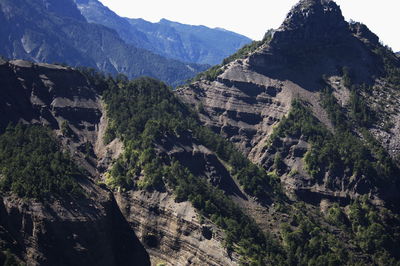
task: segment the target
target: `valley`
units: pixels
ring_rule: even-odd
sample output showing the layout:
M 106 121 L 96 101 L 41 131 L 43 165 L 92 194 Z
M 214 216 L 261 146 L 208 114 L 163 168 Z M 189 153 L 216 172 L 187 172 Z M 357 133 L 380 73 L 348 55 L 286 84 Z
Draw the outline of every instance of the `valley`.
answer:
M 399 193 L 400 187 L 399 110 L 400 60 L 365 24 L 345 21 L 339 6 L 331 0 L 301 0 L 292 8 L 279 28 L 267 31 L 263 39 L 248 44 L 207 70 L 202 65 L 192 65 L 197 71 L 181 72 L 184 63 L 164 58 L 166 65 L 154 64 L 176 77 L 166 76 L 151 65 L 143 66 L 129 56 L 121 55 L 127 63 L 136 62 L 139 72 L 126 72 L 126 68 L 116 67 L 112 70 L 85 63 L 50 64 L 48 57 L 34 57 L 36 47 L 29 53 L 18 54 L 20 42 L 8 42 L 0 52 L 5 58 L 14 55 L 20 59 L 0 59 L 0 265 L 358 265 L 400 265 L 400 224 Z M 47 7 L 54 21 L 73 19 L 74 23 L 105 32 L 123 44 L 128 37 L 98 24 L 89 23 L 79 11 L 96 4 L 94 0 L 63 0 L 67 3 L 49 1 Z M 11 21 L 12 15 L 4 16 L 6 7 L 15 8 L 9 0 L 0 0 L 0 20 Z M 144 58 L 162 58 L 146 50 Z M 67 6 L 61 20 L 56 11 Z M 72 58 L 59 49 L 54 49 L 66 59 Z M 93 54 L 100 50 L 96 45 L 91 48 Z M 11 26 L 7 26 L 8 34 L 12 33 Z M 158 23 L 175 24 L 168 21 Z

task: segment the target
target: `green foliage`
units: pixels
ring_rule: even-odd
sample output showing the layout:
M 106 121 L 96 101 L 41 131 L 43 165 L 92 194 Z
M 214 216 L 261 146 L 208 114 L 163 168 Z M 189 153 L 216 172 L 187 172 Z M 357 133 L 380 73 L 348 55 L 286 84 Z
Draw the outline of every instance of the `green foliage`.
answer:
M 235 250 L 245 257 L 257 261 L 272 261 L 276 260 L 283 255 L 277 244 L 268 236 L 263 234 L 252 219 L 245 215 L 221 190 L 217 189 L 204 180 L 194 176 L 187 169 L 182 167 L 177 161 L 173 161 L 171 165 L 165 168 L 165 175 L 175 192 L 177 201 L 184 201 L 189 200 L 195 208 L 199 210 L 201 215 L 210 219 L 216 224 L 226 231 L 226 246 L 229 252 Z
M 350 100 L 350 115 L 356 123 L 358 125 L 362 127 L 371 127 L 373 124 L 375 120 L 374 114 L 373 113 L 369 108 L 367 104 L 363 98 L 357 93 L 354 89 L 351 93 Z
M 203 79 L 210 81 L 214 81 L 217 77 L 219 75 L 223 73 L 222 66 L 223 65 L 215 65 L 207 70 L 198 74 L 191 80 L 189 81 L 195 81 Z
M 210 185 L 208 181 L 194 175 L 173 158 L 156 152 L 156 146 L 165 145 L 169 140 L 177 141 L 181 138 L 190 139 L 194 142 L 202 144 L 216 153 L 220 160 L 229 165 L 229 169 L 243 187 L 246 192 L 261 199 L 270 198 L 277 185 L 277 181 L 270 178 L 263 169 L 253 164 L 239 152 L 235 148 L 232 144 L 200 124 L 195 114 L 178 100 L 167 86 L 160 82 L 147 78 L 112 85 L 104 92 L 103 97 L 107 105 L 107 112 L 112 122 L 109 129 L 110 135 L 118 136 L 124 141 L 125 152 L 115 163 L 109 172 L 106 181 L 112 188 L 131 189 L 163 190 L 167 187 L 173 190 L 177 201 L 185 201 L 189 200 L 201 215 L 210 219 L 226 231 L 226 246 L 229 251 L 237 250 L 246 258 L 256 261 L 272 260 L 281 253 L 271 251 L 277 249 L 271 239 L 263 234 L 252 220 L 241 211 L 221 190 Z
M 67 137 L 71 137 L 73 133 L 73 132 L 70 127 L 68 121 L 64 120 L 61 125 L 61 131 L 62 135 L 66 136 Z
M 332 93 L 332 92 L 329 88 L 325 88 L 321 93 L 321 102 L 323 107 L 324 107 L 328 114 L 330 120 L 337 129 L 342 130 L 344 130 L 351 127 L 348 120 L 343 109 L 338 103 L 335 97 Z
M 57 196 L 62 197 L 66 196 L 79 197 L 84 194 L 76 179 L 84 175 L 75 165 L 67 154 L 61 151 L 59 145 L 54 138 L 51 131 L 39 126 L 24 126 L 20 125 L 7 127 L 6 132 L 0 136 L 0 190 L 5 191 L 11 191 L 21 197 L 35 198 L 42 199 Z
M 391 180 L 391 182 L 396 181 L 398 178 L 396 173 L 398 169 L 395 165 L 387 152 L 378 142 L 366 128 L 372 126 L 377 117 L 368 107 L 365 101 L 354 89 L 351 93 L 350 104 L 350 115 L 355 125 L 354 126 L 347 120 L 343 109 L 338 104 L 335 97 L 326 89 L 322 94 L 322 102 L 324 107 L 327 111 L 330 118 L 337 130 L 336 137 L 342 135 L 347 136 L 358 145 L 363 145 L 365 150 L 359 153 L 358 159 L 362 159 L 363 154 L 366 154 L 370 161 L 375 161 L 371 167 L 375 169 L 370 169 L 370 174 L 381 177 L 381 180 Z M 364 141 L 360 140 L 352 134 L 352 127 L 360 127 L 359 131 L 360 131 Z M 366 86 L 364 85 L 355 88 L 363 91 L 368 90 Z M 352 150 L 351 145 L 346 145 Z
M 316 178 L 320 178 L 324 173 L 328 172 L 333 175 L 341 176 L 345 175 L 357 177 L 366 176 L 373 183 L 378 186 L 384 184 L 384 182 L 394 182 L 397 180 L 396 173 L 397 169 L 385 152 L 376 144 L 372 144 L 370 138 L 366 144 L 346 128 L 347 124 L 341 124 L 337 128 L 338 130 L 333 134 L 329 131 L 313 116 L 312 112 L 299 101 L 295 101 L 287 118 L 284 118 L 271 136 L 271 144 L 277 146 L 279 143 L 279 139 L 286 136 L 301 137 L 311 143 L 311 148 L 305 155 L 304 160 L 311 175 Z M 335 117 L 334 124 L 339 123 L 344 119 L 340 114 L 340 109 L 328 106 L 327 110 L 331 117 Z M 335 113 L 329 111 L 335 109 Z
M 275 193 L 276 197 L 281 193 L 279 183 L 265 172 L 265 170 L 252 163 L 237 150 L 232 143 L 227 142 L 224 138 L 212 132 L 209 128 L 203 127 L 197 127 L 194 131 L 194 135 L 201 143 L 215 152 L 219 158 L 228 163 L 232 167 L 231 172 L 236 178 L 247 193 L 261 199 L 269 198 L 275 196 L 270 193 Z
M 346 67 L 343 67 L 342 70 L 343 85 L 347 88 L 350 89 L 353 83 L 352 81 L 352 77 L 351 73 L 350 68 Z
M 232 173 L 236 177 L 247 193 L 260 198 L 267 198 L 272 188 L 278 188 L 277 182 L 271 179 L 264 170 L 254 165 L 246 158 L 230 143 L 207 128 L 200 125 L 196 115 L 177 99 L 166 85 L 153 79 L 144 78 L 121 84 L 111 84 L 102 96 L 107 104 L 108 114 L 112 121 L 106 136 L 118 136 L 124 141 L 126 149 L 125 155 L 119 159 L 110 173 L 115 181 L 127 189 L 132 188 L 133 184 L 132 179 L 143 170 L 148 173 L 139 183 L 139 187 L 150 189 L 163 189 L 162 173 L 157 170 L 157 166 L 167 159 L 156 155 L 154 145 L 162 139 L 178 138 L 184 135 L 195 139 L 216 153 L 220 159 L 232 165 Z
M 264 44 L 269 43 L 272 38 L 273 33 L 272 29 L 266 32 L 263 39 L 260 41 L 253 41 L 252 43 L 245 45 L 234 54 L 228 57 L 223 60 L 222 65 L 225 65 L 238 59 L 243 59 L 255 51 Z
M 291 224 L 281 224 L 281 233 L 285 250 L 287 254 L 286 265 L 343 265 L 349 262 L 349 254 L 344 247 L 343 243 L 333 234 L 325 228 L 321 227 L 317 221 L 307 213 L 305 206 L 301 204 L 295 204 L 291 213 Z
M 376 263 L 382 265 L 395 265 L 394 259 L 399 259 L 400 249 L 400 245 L 398 227 L 388 225 L 383 222 L 383 213 L 378 209 L 369 203 L 365 197 L 355 201 L 350 206 L 349 217 L 351 224 L 351 231 L 354 235 L 354 238 L 358 246 L 362 249 L 364 253 L 372 255 Z M 386 216 L 391 216 L 392 223 L 399 224 L 400 220 L 390 213 L 387 213 Z M 383 260 L 385 263 L 381 264 Z
M 326 110 L 328 114 L 330 119 L 335 127 L 340 131 L 350 130 L 352 127 L 351 120 L 356 125 L 362 127 L 372 127 L 376 119 L 375 114 L 371 111 L 366 102 L 360 94 L 360 90 L 366 90 L 366 86 L 352 86 L 349 104 L 350 115 L 351 121 L 345 116 L 346 110 L 339 105 L 335 97 L 332 93 L 330 89 L 326 88 L 321 93 L 321 101 L 323 106 Z
M 329 208 L 326 219 L 327 219 L 327 221 L 334 225 L 341 227 L 347 226 L 348 220 L 346 216 L 340 207 L 339 204 L 335 203 L 332 207 Z

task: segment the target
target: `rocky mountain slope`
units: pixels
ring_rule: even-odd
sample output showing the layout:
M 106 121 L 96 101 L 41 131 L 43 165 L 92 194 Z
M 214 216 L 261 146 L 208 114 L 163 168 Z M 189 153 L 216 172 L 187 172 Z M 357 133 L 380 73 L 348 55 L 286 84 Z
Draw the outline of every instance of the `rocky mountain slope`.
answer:
M 20 122 L 47 126 L 54 130 L 55 138 L 64 143 L 63 149 L 74 155 L 76 163 L 87 169 L 77 180 L 85 196 L 77 197 L 68 196 L 66 192 L 52 193 L 45 200 L 39 196 L 33 198 L 19 197 L 17 194 L 39 185 L 38 192 L 44 192 L 39 183 L 30 184 L 27 180 L 23 188 L 16 190 L 16 179 L 12 181 L 15 185 L 11 186 L 13 193 L 8 193 L 2 176 L 6 168 L 11 167 L 11 163 L 4 165 L 5 158 L 1 157 L 2 171 L 0 175 L 2 193 L 0 195 L 0 250 L 5 251 L 9 262 L 14 258 L 11 253 L 28 265 L 86 265 L 90 263 L 101 265 L 150 265 L 148 254 L 123 216 L 112 193 L 96 184 L 94 180 L 97 173 L 91 164 L 94 159 L 88 156 L 79 157 L 87 143 L 93 143 L 96 155 L 91 155 L 110 161 L 112 157 L 113 145 L 109 145 L 107 155 L 98 138 L 104 111 L 97 91 L 82 74 L 65 67 L 43 64 L 38 64 L 17 60 L 17 61 L 0 61 L 1 104 L 1 132 L 10 123 Z M 1 156 L 6 155 L 6 149 L 11 148 L 15 158 L 25 156 L 47 156 L 39 151 L 30 150 L 28 154 L 24 153 L 17 155 L 17 147 L 10 148 L 17 143 L 8 143 L 4 133 L 1 140 Z M 50 163 L 47 159 L 42 166 L 37 163 L 35 167 L 42 167 L 41 179 L 46 171 L 44 166 Z M 27 174 L 29 162 L 19 162 L 16 167 L 27 165 L 23 173 Z M 1 253 L 0 262 L 4 262 L 4 253 Z M 35 170 L 29 174 L 35 177 Z M 61 172 L 65 179 L 67 174 Z M 8 133 L 13 129 L 6 128 Z M 30 138 L 35 139 L 34 134 Z M 51 180 L 56 176 L 50 176 Z
M 208 28 L 204 26 L 195 26 L 187 25 L 163 19 L 157 23 L 153 23 L 140 19 L 129 19 L 120 17 L 97 0 L 75 0 L 81 13 L 89 22 L 103 25 L 109 28 L 116 30 L 123 40 L 136 46 L 148 50 L 166 57 L 175 59 L 184 62 L 213 65 L 218 64 L 226 57 L 230 55 L 246 44 L 251 42 L 250 38 L 225 30 Z
M 30 265 L 83 265 L 90 263 L 105 265 L 146 265 L 150 263 L 147 252 L 151 255 L 152 263 L 166 262 L 172 265 L 191 263 L 197 265 L 204 263 L 212 265 L 234 265 L 238 259 L 235 255 L 229 256 L 223 245 L 224 233 L 214 224 L 201 218 L 195 208 L 187 201 L 177 203 L 172 191 L 142 190 L 127 190 L 115 174 L 121 163 L 129 154 L 125 149 L 131 145 L 126 139 L 123 144 L 119 138 L 109 141 L 110 116 L 106 115 L 105 103 L 115 108 L 109 99 L 101 100 L 105 90 L 112 94 L 117 89 L 116 82 L 112 79 L 88 70 L 79 71 L 58 65 L 38 64 L 20 60 L 10 61 L 2 60 L 0 65 L 1 85 L 1 109 L 0 126 L 5 147 L 0 137 L 0 161 L 3 168 L 0 175 L 1 215 L 0 261 L 23 261 Z M 64 152 L 71 154 L 75 164 L 81 169 L 76 181 L 84 195 L 76 198 L 68 194 L 69 189 L 44 192 L 43 181 L 38 182 L 43 176 L 32 175 L 35 179 L 31 180 L 24 176 L 17 180 L 8 173 L 10 164 L 5 161 L 6 157 L 18 158 L 22 155 L 6 155 L 13 140 L 8 141 L 10 129 L 9 123 L 22 123 L 26 125 L 39 125 L 48 127 Z M 207 169 L 200 172 L 216 180 L 215 184 L 220 183 L 221 171 L 227 172 L 213 153 L 203 146 L 192 142 L 188 135 L 184 140 L 171 141 L 161 155 L 179 158 L 189 156 L 186 162 L 194 167 L 200 159 Z M 168 87 L 152 80 L 150 90 L 156 93 L 161 89 L 167 95 L 173 96 Z M 24 168 L 25 163 L 16 163 L 23 176 L 31 168 Z M 47 182 L 60 182 L 52 179 L 57 175 L 50 168 Z M 36 135 L 24 137 L 33 141 L 42 136 L 40 132 Z M 35 165 L 45 171 L 46 160 Z M 149 166 L 145 160 L 142 166 L 147 176 Z M 35 142 L 27 141 L 25 145 L 33 145 L 26 150 L 35 149 Z M 61 172 L 65 177 L 68 172 Z M 119 98 L 117 106 L 122 103 Z M 23 188 L 17 189 L 22 184 Z
M 162 57 L 123 41 L 115 31 L 100 25 L 88 23 L 82 15 L 72 0 L 54 1 L 53 0 L 36 2 L 28 0 L 18 2 L 3 0 L 0 3 L 1 10 L 0 15 L 0 21 L 3 26 L 0 32 L 1 41 L 3 45 L 0 49 L 0 55 L 12 59 L 25 59 L 38 62 L 57 63 L 65 63 L 72 66 L 83 66 L 92 67 L 110 73 L 123 73 L 131 78 L 145 75 L 160 79 L 172 85 L 178 84 L 195 75 L 198 71 L 203 70 L 204 66 L 180 62 Z
M 198 76 L 198 80 L 173 92 L 162 82 L 149 78 L 130 80 L 106 76 L 86 69 L 78 71 L 68 67 L 30 63 L 25 61 L 1 61 L 0 117 L 2 134 L 0 138 L 0 194 L 2 198 L 0 225 L 0 262 L 14 259 L 44 265 L 58 263 L 51 255 L 61 243 L 67 247 L 65 252 L 54 253 L 67 265 L 73 264 L 64 258 L 68 256 L 79 259 L 77 264 L 91 263 L 121 264 L 117 258 L 148 264 L 146 249 L 152 264 L 187 265 L 399 265 L 400 220 L 398 205 L 399 173 L 396 144 L 400 67 L 399 59 L 388 49 L 380 45 L 377 37 L 362 24 L 345 22 L 339 8 L 332 0 L 301 0 L 290 12 L 280 28 L 228 58 L 223 63 Z M 12 226 L 30 224 L 25 220 L 14 222 L 14 211 L 21 202 L 29 202 L 20 212 L 33 214 L 35 221 L 53 221 L 52 226 L 32 234 L 29 226 L 21 232 Z M 77 220 L 96 224 L 87 235 L 72 226 Z M 89 235 L 99 234 L 112 248 L 95 245 Z M 39 125 L 34 127 L 28 125 L 6 126 L 10 121 Z M 115 241 L 128 236 L 132 243 L 121 246 L 126 241 Z M 42 164 L 39 176 L 35 162 Z M 98 251 L 106 258 L 94 258 Z M 45 164 L 47 156 L 51 156 L 51 164 Z M 63 155 L 57 153 L 58 147 L 64 151 Z
M 262 165 L 265 170 L 279 176 L 286 195 L 291 199 L 309 204 L 328 216 L 334 202 L 341 204 L 335 211 L 346 213 L 342 222 L 351 218 L 349 211 L 354 201 L 363 198 L 377 206 L 384 206 L 398 213 L 399 165 L 398 132 L 399 70 L 400 62 L 390 50 L 379 43 L 379 38 L 361 23 L 346 23 L 339 8 L 333 1 L 302 0 L 291 10 L 282 25 L 250 50 L 240 51 L 226 60 L 222 65 L 215 67 L 200 75 L 196 81 L 179 89 L 176 93 L 181 99 L 199 111 L 203 123 L 232 142 L 255 163 Z M 248 203 L 241 203 L 262 228 L 268 226 L 268 208 L 251 207 Z M 353 230 L 351 234 L 360 235 L 361 231 Z M 396 230 L 393 223 L 389 230 Z
M 361 128 L 365 128 L 380 140 L 384 146 L 389 146 L 386 151 L 395 159 L 398 155 L 396 138 L 382 140 L 378 137 L 386 134 L 396 136 L 396 115 L 393 111 L 384 118 L 394 122 L 390 129 L 382 127 L 382 121 L 372 119 L 373 113 L 382 113 L 378 107 L 368 101 L 377 101 L 374 95 L 385 85 L 389 89 L 394 101 L 397 101 L 396 85 L 386 81 L 385 64 L 399 65 L 399 61 L 388 52 L 390 59 L 382 58 L 381 53 L 385 48 L 381 47 L 377 36 L 370 32 L 366 26 L 356 23 L 349 25 L 344 19 L 338 6 L 332 1 L 323 2 L 315 1 L 301 1 L 288 15 L 282 26 L 273 33 L 272 38 L 262 44 L 246 58 L 235 60 L 221 67 L 211 80 L 200 80 L 185 88 L 180 89 L 177 93 L 183 100 L 195 106 L 201 106 L 201 118 L 204 123 L 233 142 L 255 162 L 263 165 L 267 170 L 272 166 L 273 156 L 277 151 L 268 147 L 268 141 L 276 128 L 292 109 L 291 103 L 296 99 L 304 101 L 311 109 L 314 116 L 332 133 L 338 130 L 332 109 L 337 108 L 345 118 L 350 120 L 349 130 L 359 136 Z M 301 169 L 307 169 L 301 159 L 312 144 L 304 140 L 304 136 L 285 136 L 282 154 L 287 167 L 283 179 L 290 190 L 308 191 L 333 197 L 355 197 L 366 192 L 349 191 L 345 184 L 338 185 L 339 190 L 329 188 L 327 182 L 329 178 L 321 183 L 310 180 L 307 173 L 301 173 Z M 365 98 L 365 110 L 353 110 L 356 98 Z M 352 115 L 366 115 L 370 121 L 364 121 L 352 116 L 351 111 L 370 113 Z M 291 153 L 299 149 L 305 152 L 299 152 L 300 157 Z M 331 97 L 330 107 L 324 98 Z M 300 171 L 299 175 L 288 175 L 295 171 Z M 393 195 L 386 191 L 384 195 Z

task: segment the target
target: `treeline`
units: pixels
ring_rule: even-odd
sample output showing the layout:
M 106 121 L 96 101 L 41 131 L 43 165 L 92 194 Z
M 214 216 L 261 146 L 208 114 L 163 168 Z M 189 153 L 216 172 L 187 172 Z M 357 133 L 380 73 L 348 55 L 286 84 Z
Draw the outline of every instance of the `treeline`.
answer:
M 63 152 L 60 146 L 55 139 L 51 131 L 41 126 L 19 124 L 15 126 L 9 125 L 5 131 L 0 137 L 0 190 L 5 192 L 10 191 L 21 197 L 44 199 L 48 199 L 52 197 L 79 197 L 83 196 L 83 191 L 76 180 L 84 175 L 82 172 L 73 162 L 67 153 Z
M 223 67 L 228 64 L 238 59 L 245 59 L 249 55 L 254 52 L 260 47 L 265 44 L 269 43 L 272 38 L 274 31 L 271 29 L 266 32 L 262 40 L 258 41 L 254 41 L 251 43 L 245 45 L 234 54 L 224 59 L 222 63 L 214 66 L 205 71 L 198 74 L 192 79 L 188 80 L 191 82 L 200 80 L 205 79 L 210 81 L 214 81 L 217 77 L 219 75 L 223 73 Z

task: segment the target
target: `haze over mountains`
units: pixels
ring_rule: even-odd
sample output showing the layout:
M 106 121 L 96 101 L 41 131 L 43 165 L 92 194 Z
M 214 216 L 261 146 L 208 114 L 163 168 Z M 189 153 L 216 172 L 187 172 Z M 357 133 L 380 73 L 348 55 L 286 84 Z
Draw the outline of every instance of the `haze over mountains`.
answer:
M 400 59 L 364 24 L 344 21 L 339 5 L 330 0 L 301 0 L 289 13 L 280 27 L 267 33 L 264 39 L 246 46 L 198 76 L 192 82 L 173 91 L 162 82 L 151 78 L 127 80 L 119 76 L 115 78 L 86 69 L 16 60 L 0 60 L 0 265 L 23 263 L 30 265 L 373 265 L 399 265 L 400 259 L 400 159 Z M 52 21 L 73 21 L 96 29 L 105 27 L 87 23 L 74 6 L 67 2 L 44 2 L 41 24 L 48 22 L 49 15 L 65 9 L 65 17 L 52 16 Z M 32 11 L 21 9 L 25 0 L 16 3 L 0 0 L 5 21 L 20 21 L 13 14 Z M 12 37 L 14 47 L 20 47 L 24 42 Z M 6 27 L 7 36 L 15 32 Z M 64 50 L 55 49 L 61 56 Z
M 134 44 L 135 46 L 146 49 L 155 53 L 184 62 L 213 65 L 218 64 L 226 57 L 230 55 L 243 46 L 251 42 L 249 38 L 232 32 L 221 29 L 211 29 L 204 26 L 197 26 L 187 25 L 163 19 L 157 23 L 153 23 L 140 19 L 130 19 L 120 17 L 110 10 L 97 0 L 75 0 L 84 17 L 90 22 L 103 25 L 117 31 L 122 38 L 128 43 Z
M 92 67 L 111 74 L 121 73 L 125 74 L 130 78 L 141 76 L 151 76 L 162 80 L 172 85 L 177 85 L 194 76 L 200 71 L 205 69 L 206 65 L 200 65 L 189 62 L 205 62 L 209 63 L 221 60 L 227 53 L 232 52 L 239 48 L 250 40 L 246 38 L 232 33 L 198 27 L 198 32 L 187 34 L 187 26 L 183 25 L 179 27 L 184 29 L 182 35 L 180 30 L 175 30 L 172 25 L 168 26 L 172 34 L 161 38 L 153 37 L 157 30 L 153 29 L 151 34 L 143 33 L 143 26 L 136 30 L 126 19 L 121 18 L 96 1 L 90 1 L 90 6 L 101 5 L 101 8 L 82 9 L 90 22 L 94 20 L 102 22 L 98 24 L 89 23 L 81 14 L 74 2 L 70 0 L 57 1 L 49 0 L 37 3 L 30 0 L 24 0 L 19 2 L 2 0 L 0 19 L 2 26 L 0 55 L 12 59 L 26 59 L 38 62 L 63 63 L 73 66 L 83 66 Z M 232 36 L 233 43 L 230 48 L 210 45 L 216 39 L 225 40 L 227 36 Z M 211 35 L 211 39 L 203 40 L 201 39 Z M 181 43 L 170 41 L 172 37 Z M 179 58 L 182 62 L 168 58 Z M 105 27 L 99 24 L 107 24 L 110 28 Z M 157 54 L 168 56 L 166 58 Z M 113 31 L 114 27 L 118 32 Z M 79 2 L 81 7 L 83 2 Z

